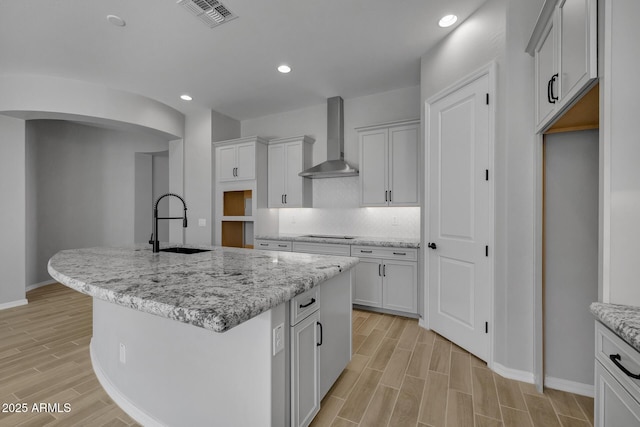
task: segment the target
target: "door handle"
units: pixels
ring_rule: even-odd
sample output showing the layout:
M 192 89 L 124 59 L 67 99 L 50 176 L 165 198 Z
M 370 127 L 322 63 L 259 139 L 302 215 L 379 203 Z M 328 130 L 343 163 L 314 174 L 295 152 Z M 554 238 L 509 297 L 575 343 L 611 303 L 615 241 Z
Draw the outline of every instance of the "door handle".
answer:
M 428 245 L 426 245 L 430 248 L 435 250 L 437 247 L 436 243 L 428 243 Z
M 620 363 L 621 357 L 619 354 L 612 354 L 609 356 L 613 363 L 619 368 L 628 376 L 635 379 L 640 379 L 640 374 L 634 374 L 628 370 Z
M 315 298 L 311 298 L 310 302 L 309 302 L 306 304 L 300 304 L 299 307 L 301 308 L 305 308 L 310 306 L 316 302 Z
M 317 322 L 317 325 L 320 326 L 320 342 L 316 344 L 318 345 L 316 346 L 321 346 L 323 342 L 323 326 L 321 322 Z
M 554 84 L 558 78 L 559 75 L 557 73 L 552 76 L 550 87 L 550 96 L 552 100 L 552 103 L 555 103 L 558 99 L 559 101 L 559 97 L 555 96 L 554 95 Z

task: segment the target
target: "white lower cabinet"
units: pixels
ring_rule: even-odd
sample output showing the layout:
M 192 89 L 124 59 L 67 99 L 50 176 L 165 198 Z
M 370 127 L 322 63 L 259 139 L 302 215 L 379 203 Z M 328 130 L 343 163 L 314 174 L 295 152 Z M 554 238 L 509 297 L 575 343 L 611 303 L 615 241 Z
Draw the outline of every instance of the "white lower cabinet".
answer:
M 320 312 L 316 311 L 295 325 L 291 327 L 291 381 L 292 427 L 308 426 L 320 409 L 320 373 L 319 346 L 321 334 L 319 330 L 320 326 Z
M 353 296 L 353 303 L 373 307 L 382 307 L 382 276 L 381 272 L 382 266 L 382 259 L 371 259 L 361 258 L 359 263 L 355 266 L 356 274 Z
M 379 308 L 411 314 L 417 314 L 417 250 L 397 248 L 352 246 L 351 255 L 359 257 L 360 261 L 355 268 L 356 274 L 353 295 L 353 303 L 365 306 Z
M 602 324 L 596 320 L 596 342 L 594 423 L 595 427 L 640 427 L 640 370 L 640 353 Z
M 596 376 L 595 423 L 595 427 L 627 427 L 640 426 L 640 405 L 604 367 L 600 362 L 596 362 L 595 372 Z
M 277 251 L 292 251 L 292 242 L 288 241 L 273 240 L 259 239 L 255 239 L 254 249 L 259 249 Z
M 289 310 L 290 334 L 290 353 L 291 427 L 307 427 L 320 409 L 321 401 L 350 361 L 352 350 L 351 288 L 352 272 L 345 272 L 291 299 Z

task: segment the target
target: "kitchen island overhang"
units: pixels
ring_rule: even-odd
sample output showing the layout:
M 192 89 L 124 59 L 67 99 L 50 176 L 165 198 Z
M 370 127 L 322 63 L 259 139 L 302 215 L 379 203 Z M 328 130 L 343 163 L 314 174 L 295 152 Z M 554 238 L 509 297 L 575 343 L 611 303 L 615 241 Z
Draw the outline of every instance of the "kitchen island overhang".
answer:
M 291 353 L 289 346 L 290 300 L 314 289 L 329 302 L 326 316 L 334 336 L 344 337 L 333 347 L 345 366 L 351 356 L 351 269 L 358 261 L 352 258 L 213 247 L 210 252 L 189 255 L 164 253 L 154 254 L 148 248 L 130 248 L 93 248 L 58 252 L 49 262 L 50 275 L 63 284 L 94 297 L 94 330 L 90 348 L 94 369 L 103 387 L 126 412 L 145 425 L 261 425 L 268 426 L 293 425 L 290 405 Z M 273 330 L 283 324 L 285 332 L 285 351 L 274 351 Z M 332 384 L 338 376 L 334 365 L 329 379 Z

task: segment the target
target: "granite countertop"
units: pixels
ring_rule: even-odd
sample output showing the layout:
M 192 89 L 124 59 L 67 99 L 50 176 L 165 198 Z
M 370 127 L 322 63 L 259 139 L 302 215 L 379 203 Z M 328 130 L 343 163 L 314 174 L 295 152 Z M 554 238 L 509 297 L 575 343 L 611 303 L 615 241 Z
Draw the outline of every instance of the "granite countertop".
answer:
M 48 271 L 54 279 L 80 292 L 113 303 L 218 332 L 224 332 L 351 268 L 358 262 L 357 258 L 219 247 L 196 246 L 212 250 L 196 254 L 152 253 L 150 246 L 115 248 L 101 247 L 60 251 L 49 260 Z
M 590 307 L 591 312 L 604 324 L 626 342 L 640 352 L 640 307 L 614 304 L 601 303 L 593 302 Z
M 324 237 L 311 237 L 303 235 L 291 234 L 274 234 L 272 235 L 259 235 L 254 238 L 258 239 L 302 242 L 319 243 L 329 243 L 349 245 L 375 246 L 384 247 L 415 248 L 420 248 L 420 238 L 405 238 L 383 237 L 351 236 L 353 239 L 347 239 Z

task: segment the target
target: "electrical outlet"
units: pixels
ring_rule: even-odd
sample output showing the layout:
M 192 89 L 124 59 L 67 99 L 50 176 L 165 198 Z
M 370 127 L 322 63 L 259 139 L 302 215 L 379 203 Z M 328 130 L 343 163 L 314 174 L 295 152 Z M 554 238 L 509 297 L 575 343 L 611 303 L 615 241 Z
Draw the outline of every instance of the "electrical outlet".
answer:
M 392 221 L 392 226 L 397 226 L 399 225 L 399 221 L 397 216 L 393 216 Z
M 119 347 L 119 355 L 120 363 L 125 364 L 126 362 L 126 348 L 124 344 L 120 342 Z
M 277 327 L 273 329 L 273 354 L 274 356 L 284 349 L 284 324 L 282 323 L 277 326 Z
M 206 225 L 206 219 L 202 218 L 199 218 L 198 221 L 198 225 L 201 227 L 205 227 Z

